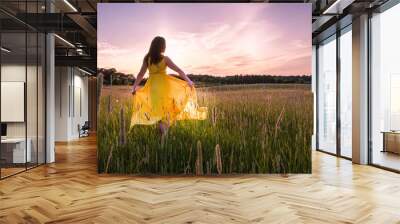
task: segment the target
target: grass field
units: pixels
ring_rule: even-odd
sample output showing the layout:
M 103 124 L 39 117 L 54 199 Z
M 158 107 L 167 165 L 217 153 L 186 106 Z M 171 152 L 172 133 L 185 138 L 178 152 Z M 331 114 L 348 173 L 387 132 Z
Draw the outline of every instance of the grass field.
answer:
M 98 122 L 98 166 L 99 172 L 136 174 L 155 174 L 160 175 L 183 174 L 195 175 L 210 174 L 263 173 L 311 173 L 311 143 L 313 111 L 312 106 L 313 100 L 309 85 L 281 84 L 257 84 L 255 85 L 230 85 L 199 88 L 198 93 L 199 106 L 208 106 L 209 119 L 202 121 L 179 121 L 169 129 L 167 138 L 162 143 L 156 126 L 135 126 L 129 131 L 130 117 L 132 113 L 129 93 L 126 86 L 103 87 Z

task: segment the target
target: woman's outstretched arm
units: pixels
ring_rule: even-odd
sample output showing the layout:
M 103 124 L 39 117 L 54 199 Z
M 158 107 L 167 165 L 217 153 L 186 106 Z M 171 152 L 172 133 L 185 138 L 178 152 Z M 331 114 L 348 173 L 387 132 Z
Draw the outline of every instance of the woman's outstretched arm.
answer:
M 132 94 L 135 94 L 137 88 L 141 81 L 142 81 L 147 69 L 147 64 L 144 60 L 141 67 L 141 68 L 139 72 L 133 85 L 131 90 Z
M 185 73 L 176 65 L 174 63 L 169 57 L 165 56 L 165 61 L 167 66 L 179 74 L 181 78 L 182 77 L 189 85 L 189 86 L 193 87 L 194 84 L 193 83 Z

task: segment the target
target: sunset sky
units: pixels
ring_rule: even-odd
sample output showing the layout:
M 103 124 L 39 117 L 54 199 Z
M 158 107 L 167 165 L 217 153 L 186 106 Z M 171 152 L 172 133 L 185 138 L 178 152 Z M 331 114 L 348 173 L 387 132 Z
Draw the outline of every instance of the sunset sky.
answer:
M 139 4 L 119 3 L 98 4 L 98 67 L 107 68 L 113 67 L 122 72 L 137 75 L 144 56 L 148 51 L 152 39 L 158 35 L 166 38 L 167 45 L 165 55 L 169 56 L 183 71 L 189 74 L 206 74 L 222 76 L 240 74 L 300 75 L 309 75 L 311 71 L 311 4 L 270 4 L 266 3 L 242 4 L 213 3 L 205 4 L 189 4 L 145 3 Z

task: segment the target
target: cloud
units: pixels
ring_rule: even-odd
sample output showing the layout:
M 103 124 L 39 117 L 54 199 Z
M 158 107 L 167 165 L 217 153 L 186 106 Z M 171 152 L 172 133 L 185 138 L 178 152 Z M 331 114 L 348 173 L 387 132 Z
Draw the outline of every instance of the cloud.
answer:
M 269 20 L 256 18 L 254 14 L 245 13 L 243 18 L 229 19 L 218 22 L 211 22 L 202 24 L 196 29 L 182 29 L 179 25 L 179 21 L 172 21 L 166 25 L 152 28 L 151 32 L 146 32 L 146 36 L 141 36 L 141 41 L 136 41 L 127 34 L 125 38 L 124 46 L 129 45 L 128 47 L 120 47 L 111 41 L 103 41 L 98 43 L 98 62 L 100 67 L 114 67 L 121 71 L 135 74 L 139 71 L 143 57 L 148 50 L 148 45 L 154 36 L 161 35 L 165 37 L 167 42 L 166 54 L 181 68 L 187 73 L 200 74 L 226 75 L 243 74 L 297 74 L 310 73 L 311 63 L 311 41 L 309 44 L 304 38 L 287 35 L 287 31 L 281 29 L 280 24 L 275 24 Z M 174 73 L 172 70 L 167 73 Z
M 191 66 L 189 73 L 217 73 L 221 75 L 228 75 L 240 73 L 246 74 L 250 71 L 256 72 L 260 66 L 265 66 L 259 63 L 268 53 L 265 49 L 269 43 L 278 40 L 283 35 L 278 31 L 270 34 L 266 34 L 266 30 L 270 30 L 274 27 L 266 21 L 259 21 L 255 22 L 221 23 L 209 24 L 205 29 L 190 33 L 186 32 L 170 33 L 167 39 L 168 43 L 167 52 L 169 56 L 178 62 L 178 65 L 184 65 L 196 64 L 196 66 Z
M 97 45 L 98 53 L 101 55 L 112 55 L 112 56 L 124 54 L 128 53 L 132 51 L 132 49 L 127 49 L 118 47 L 106 42 L 98 42 Z
M 113 67 L 120 71 L 128 73 L 131 73 L 132 71 L 129 67 L 133 67 L 133 63 L 132 56 L 136 50 L 135 51 L 135 47 L 127 48 L 118 47 L 118 46 L 103 41 L 99 41 L 97 45 L 98 45 L 98 53 L 97 51 L 98 57 L 98 67 L 109 68 Z

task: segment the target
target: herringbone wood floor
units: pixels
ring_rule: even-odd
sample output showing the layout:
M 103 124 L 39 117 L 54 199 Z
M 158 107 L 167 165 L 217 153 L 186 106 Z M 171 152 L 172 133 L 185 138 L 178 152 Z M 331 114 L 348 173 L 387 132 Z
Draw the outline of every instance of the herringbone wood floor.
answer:
M 313 175 L 290 175 L 286 177 L 273 175 L 222 177 L 139 177 L 116 175 L 97 175 L 96 170 L 96 151 L 95 138 L 87 138 L 81 141 L 57 145 L 56 163 L 40 167 L 10 178 L 0 181 L 0 223 L 172 223 L 381 223 L 400 223 L 400 175 L 368 166 L 351 165 L 351 162 L 318 152 L 313 152 Z

